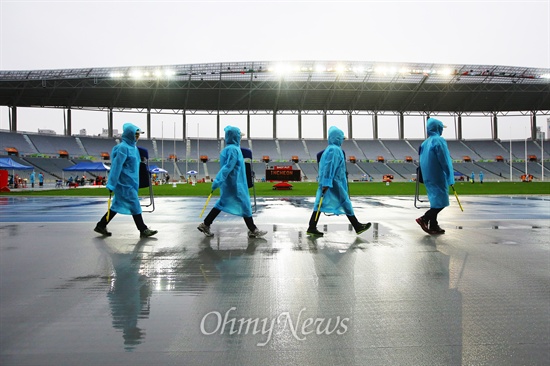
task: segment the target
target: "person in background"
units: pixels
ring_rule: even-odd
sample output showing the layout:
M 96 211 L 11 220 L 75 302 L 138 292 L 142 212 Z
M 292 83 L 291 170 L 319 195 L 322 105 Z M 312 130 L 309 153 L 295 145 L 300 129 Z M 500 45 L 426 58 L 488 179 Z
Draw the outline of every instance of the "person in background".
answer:
M 42 172 L 41 171 L 38 175 L 39 185 L 39 187 L 43 187 L 44 180 L 44 176 Z
M 430 204 L 430 209 L 423 216 L 416 219 L 417 224 L 428 234 L 442 234 L 446 231 L 440 227 L 437 220 L 438 213 L 449 205 L 448 191 L 450 186 L 454 184 L 454 171 L 451 158 L 446 141 L 441 135 L 444 127 L 442 122 L 431 117 L 427 122 L 427 132 L 428 138 L 420 145 L 420 168 Z
M 248 189 L 244 159 L 240 148 L 241 132 L 239 128 L 231 126 L 227 126 L 224 130 L 225 134 L 225 147 L 220 154 L 220 169 L 216 176 L 212 185 L 212 192 L 220 187 L 220 197 L 202 223 L 196 228 L 206 236 L 211 238 L 214 234 L 210 231 L 210 226 L 221 211 L 231 214 L 243 217 L 248 230 L 248 238 L 259 238 L 264 236 L 267 232 L 258 229 L 254 223 L 252 216 L 250 197 Z
M 96 225 L 94 231 L 105 236 L 112 236 L 111 232 L 107 231 L 107 226 L 117 213 L 128 215 L 132 215 L 135 224 L 140 233 L 141 239 L 155 235 L 159 231 L 149 229 L 145 224 L 142 217 L 142 209 L 140 205 L 138 194 L 139 184 L 139 166 L 141 158 L 136 144 L 142 132 L 138 127 L 130 123 L 125 123 L 123 126 L 122 141 L 112 149 L 111 156 L 112 161 L 107 183 L 106 187 L 109 191 L 115 193 L 110 210 L 101 219 Z
M 472 171 L 470 178 L 472 184 L 476 183 L 475 182 L 475 173 Z
M 484 175 L 483 171 L 480 171 L 479 176 L 480 184 L 483 184 Z
M 30 178 L 31 188 L 34 188 L 35 182 L 35 171 L 33 170 L 34 171 L 30 174 Z
M 310 219 L 307 234 L 311 236 L 323 236 L 324 234 L 317 229 L 319 202 L 323 196 L 323 200 L 319 211 L 338 215 L 345 214 L 358 235 L 364 232 L 370 228 L 371 223 L 361 224 L 356 217 L 349 197 L 346 173 L 345 158 L 341 146 L 345 138 L 343 131 L 332 125 L 328 132 L 328 147 L 324 150 L 319 163 L 319 168 L 318 187 L 312 215 Z

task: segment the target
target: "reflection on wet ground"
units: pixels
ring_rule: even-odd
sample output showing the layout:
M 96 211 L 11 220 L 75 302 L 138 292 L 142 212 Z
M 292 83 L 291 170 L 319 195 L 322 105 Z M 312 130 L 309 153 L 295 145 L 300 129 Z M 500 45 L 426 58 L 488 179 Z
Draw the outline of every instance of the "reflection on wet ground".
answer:
M 228 365 L 287 365 L 294 364 L 337 365 L 386 365 L 395 364 L 432 365 L 507 364 L 541 365 L 550 362 L 550 197 L 461 197 L 464 213 L 454 203 L 440 214 L 440 225 L 448 231 L 442 236 L 427 236 L 413 220 L 424 212 L 413 207 L 411 197 L 352 197 L 358 219 L 373 222 L 372 229 L 358 237 L 343 216 L 321 216 L 319 227 L 326 235 L 320 238 L 309 238 L 305 232 L 313 203 L 313 198 L 259 198 L 255 223 L 269 234 L 263 239 L 248 239 L 242 218 L 221 214 L 212 227 L 215 237 L 206 239 L 196 228 L 205 198 L 156 198 L 156 212 L 144 215 L 146 223 L 160 232 L 154 237 L 141 240 L 130 217 L 118 215 L 110 226 L 113 236 L 104 239 L 91 231 L 107 205 L 101 198 L 2 198 L 0 217 L 0 364 L 81 365 L 114 364 L 151 365 L 213 364 Z

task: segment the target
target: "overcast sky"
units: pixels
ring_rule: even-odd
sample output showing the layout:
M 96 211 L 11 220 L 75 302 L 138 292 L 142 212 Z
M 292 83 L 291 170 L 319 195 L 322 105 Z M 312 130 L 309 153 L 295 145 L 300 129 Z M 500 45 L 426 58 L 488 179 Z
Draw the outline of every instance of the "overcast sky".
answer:
M 403 62 L 500 65 L 550 68 L 550 0 L 524 1 L 288 1 L 52 1 L 0 0 L 0 69 L 5 70 L 19 70 L 207 63 L 234 61 L 325 60 Z M 35 131 L 39 128 L 49 128 L 63 133 L 63 112 L 40 109 L 18 110 L 18 130 Z M 73 111 L 73 134 L 84 128 L 95 135 L 106 127 L 106 113 Z M 163 136 L 182 136 L 181 116 L 162 115 L 153 117 L 152 135 Z M 499 137 L 506 140 L 511 133 L 521 139 L 528 135 L 529 115 L 521 117 L 502 117 L 499 127 Z M 464 138 L 490 137 L 490 117 L 476 117 L 464 121 Z M 201 119 L 200 128 L 196 119 L 189 123 L 189 135 L 215 135 L 215 117 Z M 397 136 L 397 117 L 389 116 L 388 121 L 380 125 L 380 137 L 393 138 Z M 120 128 L 123 122 L 132 121 L 142 125 L 146 117 L 136 114 L 115 115 L 115 128 Z M 283 137 L 292 137 L 297 134 L 294 120 L 285 120 L 277 127 Z M 319 137 L 319 121 L 313 117 L 311 122 L 304 122 L 304 137 Z M 271 127 L 263 123 L 255 123 L 251 135 L 271 137 Z M 373 131 L 369 120 L 356 128 L 355 137 L 369 137 Z M 405 129 L 406 137 L 420 137 L 419 120 Z M 0 107 L 0 129 L 9 129 L 7 108 Z M 222 123 L 243 126 L 246 117 L 228 117 Z M 537 124 L 545 128 L 547 116 L 537 116 Z M 344 127 L 346 122 L 336 117 L 328 122 Z M 447 125 L 455 125 L 451 116 L 442 118 Z M 454 137 L 454 127 L 449 134 Z

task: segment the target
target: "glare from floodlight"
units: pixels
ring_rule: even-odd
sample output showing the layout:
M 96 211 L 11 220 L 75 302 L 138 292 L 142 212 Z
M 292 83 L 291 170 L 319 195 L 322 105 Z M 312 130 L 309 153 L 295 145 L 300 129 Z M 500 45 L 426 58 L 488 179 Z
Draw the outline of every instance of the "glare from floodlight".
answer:
M 121 72 L 113 72 L 109 75 L 113 78 L 120 78 L 124 76 L 125 75 Z
M 344 73 L 346 70 L 345 66 L 340 64 L 336 65 L 335 69 L 337 73 Z
M 162 77 L 162 71 L 160 70 L 155 70 L 153 74 L 154 76 L 158 78 Z
M 326 67 L 323 65 L 316 65 L 315 67 L 315 71 L 318 72 L 324 72 L 326 71 Z
M 139 79 L 143 77 L 143 72 L 139 70 L 134 70 L 130 72 L 130 76 L 135 79 Z
M 452 72 L 450 68 L 447 68 L 440 70 L 438 73 L 443 76 L 449 76 L 453 73 Z
M 383 66 L 379 66 L 375 68 L 375 72 L 378 74 L 383 74 L 384 76 L 387 72 L 387 68 Z
M 364 67 L 360 66 L 357 66 L 353 68 L 353 72 L 358 73 L 363 73 L 364 71 Z
M 546 73 L 548 74 L 542 74 L 541 77 L 542 78 L 550 79 L 550 73 Z

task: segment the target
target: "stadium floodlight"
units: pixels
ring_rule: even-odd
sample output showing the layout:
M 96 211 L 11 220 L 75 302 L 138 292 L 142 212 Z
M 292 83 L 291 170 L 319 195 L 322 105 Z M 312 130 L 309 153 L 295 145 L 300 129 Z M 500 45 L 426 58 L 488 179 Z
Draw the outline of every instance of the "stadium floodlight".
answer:
M 176 72 L 174 70 L 170 69 L 165 69 L 164 71 L 164 75 L 169 78 L 175 76 L 176 74 Z
M 155 70 L 153 74 L 154 76 L 158 78 L 162 77 L 163 74 L 161 70 Z
M 323 65 L 316 65 L 315 67 L 315 71 L 321 73 L 326 71 L 328 69 Z
M 352 69 L 354 73 L 363 73 L 365 70 L 363 66 L 354 66 L 356 67 L 352 67 L 354 68 Z
M 143 76 L 143 72 L 140 70 L 132 70 L 129 75 L 130 75 L 131 78 L 137 79 L 141 79 Z
M 113 78 L 119 78 L 124 77 L 124 73 L 120 72 L 111 72 L 110 76 Z
M 542 74 L 541 77 L 542 78 L 550 79 L 550 73 L 546 73 L 548 74 Z
M 345 66 L 341 64 L 337 64 L 339 65 L 336 65 L 335 69 L 337 73 L 344 73 L 346 70 Z
M 383 66 L 377 66 L 376 68 L 375 66 L 375 71 L 377 74 L 381 74 L 385 75 L 387 72 L 387 67 Z
M 437 73 L 443 76 L 450 76 L 452 74 L 452 70 L 449 68 L 446 68 L 442 69 Z

